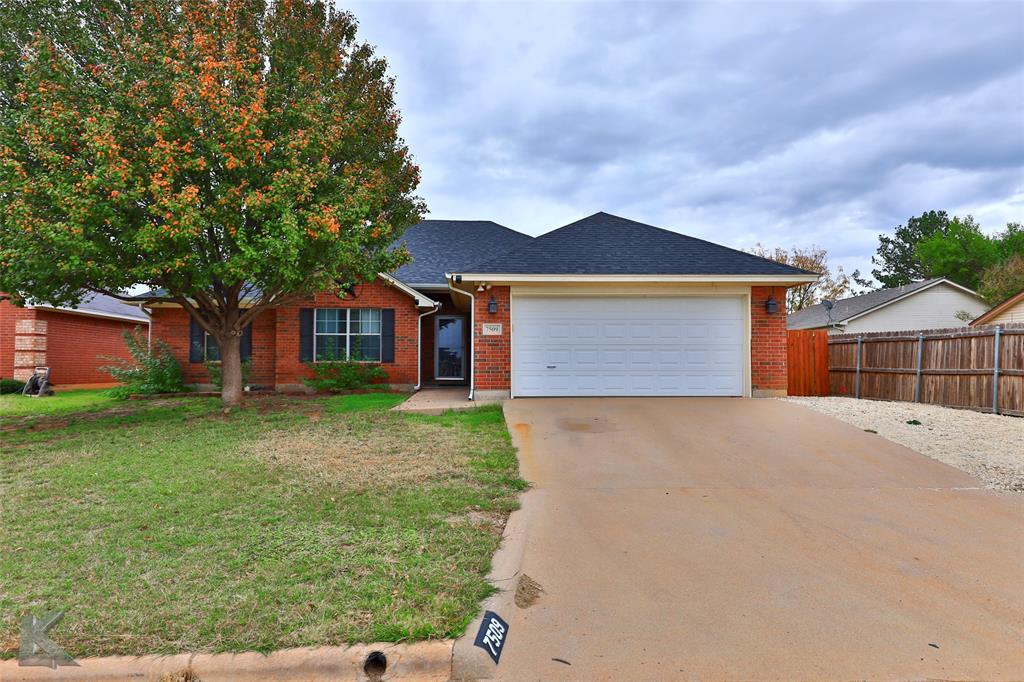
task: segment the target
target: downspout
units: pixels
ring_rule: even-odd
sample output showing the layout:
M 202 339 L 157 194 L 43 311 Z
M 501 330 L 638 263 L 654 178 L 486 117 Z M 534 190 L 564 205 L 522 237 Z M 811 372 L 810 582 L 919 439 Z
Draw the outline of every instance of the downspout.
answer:
M 446 274 L 450 291 L 459 293 L 468 296 L 470 300 L 470 332 L 469 383 L 470 388 L 468 398 L 470 401 L 474 401 L 475 383 L 475 297 L 473 293 L 461 290 L 453 286 L 453 275 Z M 460 281 L 462 276 L 458 276 Z
M 147 349 L 150 353 L 152 350 L 152 318 L 150 314 L 146 311 L 144 307 L 145 303 L 141 301 L 138 305 L 138 309 L 146 315 L 148 319 L 147 330 Z
M 417 382 L 413 390 L 416 391 L 420 390 L 422 382 L 422 357 L 421 353 L 422 331 L 422 320 L 425 316 L 436 313 L 441 309 L 441 303 L 435 303 L 434 308 L 423 313 L 418 316 L 417 329 Z

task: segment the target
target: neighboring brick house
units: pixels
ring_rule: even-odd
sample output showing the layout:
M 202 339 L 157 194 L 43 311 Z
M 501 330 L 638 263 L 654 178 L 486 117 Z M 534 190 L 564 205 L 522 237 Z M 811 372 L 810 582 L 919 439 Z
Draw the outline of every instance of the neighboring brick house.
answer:
M 267 311 L 256 318 L 243 337 L 243 356 L 251 361 L 250 384 L 284 390 L 301 389 L 312 362 L 350 358 L 381 365 L 392 386 L 463 385 L 476 396 L 779 395 L 786 390 L 786 288 L 815 280 L 817 275 L 702 240 L 600 212 L 534 239 L 489 221 L 425 221 L 408 229 L 402 240 L 414 261 L 340 297 L 322 293 L 299 305 Z M 175 304 L 151 303 L 152 335 L 169 343 L 191 383 L 207 384 L 204 361 L 217 359 L 216 344 Z
M 93 293 L 76 308 L 36 305 L 16 306 L 5 300 L 0 302 L 0 378 L 27 379 L 38 366 L 50 367 L 52 382 L 60 389 L 106 387 L 116 385 L 109 374 L 100 369 L 112 363 L 112 358 L 129 358 L 122 335 L 124 331 L 138 328 L 145 331 L 149 324 L 148 316 L 136 306 L 127 304 L 108 296 Z

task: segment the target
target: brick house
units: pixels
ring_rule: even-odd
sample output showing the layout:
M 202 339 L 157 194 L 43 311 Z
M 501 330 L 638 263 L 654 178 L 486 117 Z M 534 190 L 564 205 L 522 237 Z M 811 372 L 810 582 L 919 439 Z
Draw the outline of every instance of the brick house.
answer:
M 108 296 L 93 293 L 76 308 L 29 304 L 20 308 L 5 300 L 0 302 L 0 378 L 27 379 L 38 365 L 50 367 L 52 382 L 60 388 L 93 388 L 115 386 L 111 376 L 99 368 L 111 364 L 111 358 L 128 358 L 128 353 L 121 334 L 126 330 L 137 329 L 146 330 L 149 324 L 148 316 L 136 306 L 127 304 Z
M 428 220 L 410 228 L 402 238 L 414 261 L 340 297 L 324 293 L 297 305 L 264 312 L 245 331 L 241 351 L 251 364 L 249 384 L 285 390 L 301 389 L 313 362 L 351 358 L 381 365 L 392 386 L 414 390 L 425 385 L 465 385 L 471 396 L 772 395 L 786 392 L 786 287 L 816 280 L 814 274 L 691 237 L 600 212 L 534 239 L 489 221 Z M 207 384 L 204 361 L 217 359 L 217 345 L 175 304 L 151 303 L 152 335 L 167 342 L 184 367 L 188 382 Z

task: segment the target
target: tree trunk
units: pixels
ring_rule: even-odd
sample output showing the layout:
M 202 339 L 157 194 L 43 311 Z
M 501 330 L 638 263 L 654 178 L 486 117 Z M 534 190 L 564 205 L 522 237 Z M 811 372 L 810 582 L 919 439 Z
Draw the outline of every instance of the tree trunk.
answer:
M 222 378 L 222 404 L 226 407 L 237 406 L 242 402 L 243 391 L 240 346 L 241 336 L 229 333 L 219 340 Z

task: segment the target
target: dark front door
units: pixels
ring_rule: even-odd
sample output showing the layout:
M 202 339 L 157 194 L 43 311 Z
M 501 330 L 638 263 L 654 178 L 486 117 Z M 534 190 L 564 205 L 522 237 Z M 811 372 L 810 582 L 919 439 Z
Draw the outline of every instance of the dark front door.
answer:
M 435 379 L 440 380 L 465 380 L 465 318 L 460 316 L 439 315 L 436 322 L 435 345 Z

